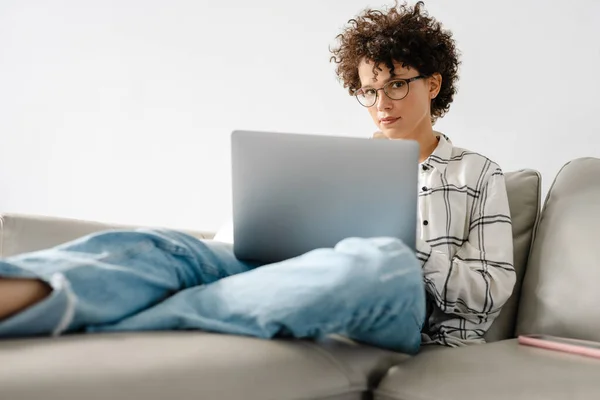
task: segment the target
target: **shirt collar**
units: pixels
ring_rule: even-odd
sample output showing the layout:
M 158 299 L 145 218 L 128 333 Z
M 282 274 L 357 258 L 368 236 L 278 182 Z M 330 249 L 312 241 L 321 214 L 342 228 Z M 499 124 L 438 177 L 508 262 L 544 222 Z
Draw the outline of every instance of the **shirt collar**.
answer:
M 433 152 L 422 164 L 429 168 L 433 168 L 437 169 L 440 173 L 444 173 L 444 172 L 451 157 L 453 146 L 451 141 L 445 134 L 438 132 L 434 132 L 439 139 L 438 144 L 436 148 Z

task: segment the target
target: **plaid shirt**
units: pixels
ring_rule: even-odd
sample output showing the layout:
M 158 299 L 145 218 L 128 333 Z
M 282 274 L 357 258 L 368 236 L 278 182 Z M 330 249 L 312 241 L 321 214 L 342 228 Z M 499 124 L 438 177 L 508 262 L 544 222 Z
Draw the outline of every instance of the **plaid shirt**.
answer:
M 513 262 L 512 228 L 504 176 L 499 166 L 482 155 L 453 146 L 448 137 L 440 134 L 437 149 L 421 164 L 419 180 L 419 207 L 417 245 L 417 256 L 422 263 L 428 302 L 427 320 L 423 328 L 423 343 L 435 343 L 452 346 L 484 342 L 483 336 L 499 313 L 501 308 L 511 295 L 516 279 Z

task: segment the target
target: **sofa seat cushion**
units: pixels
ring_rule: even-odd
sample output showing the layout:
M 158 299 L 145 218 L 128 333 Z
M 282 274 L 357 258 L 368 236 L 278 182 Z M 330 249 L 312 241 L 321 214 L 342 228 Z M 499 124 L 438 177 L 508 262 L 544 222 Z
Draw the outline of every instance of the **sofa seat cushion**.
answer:
M 525 400 L 542 399 L 546 400 L 585 399 L 597 399 L 600 394 L 600 360 L 576 355 L 519 345 L 516 339 L 459 348 L 446 348 L 435 351 L 428 351 L 398 365 L 393 367 L 377 389 L 375 399 L 384 400 L 433 400 L 437 399 L 456 400 L 484 399 L 489 400 Z
M 382 350 L 358 345 L 352 342 L 332 339 L 319 344 L 307 341 L 287 340 L 270 341 L 245 337 L 180 331 L 176 332 L 162 332 L 74 335 L 55 338 L 8 340 L 0 340 L 0 400 L 59 399 L 63 400 L 138 399 L 150 400 L 181 399 L 243 399 L 248 400 L 263 399 L 362 399 L 370 383 L 376 384 L 389 367 L 409 357 Z

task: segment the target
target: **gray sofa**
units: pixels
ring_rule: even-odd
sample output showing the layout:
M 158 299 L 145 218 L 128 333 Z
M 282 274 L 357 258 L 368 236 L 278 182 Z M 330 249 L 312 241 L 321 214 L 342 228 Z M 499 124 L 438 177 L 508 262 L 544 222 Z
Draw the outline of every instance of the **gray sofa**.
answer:
M 541 333 L 600 341 L 600 159 L 586 158 L 571 161 L 558 174 L 540 213 L 540 175 L 531 169 L 506 173 L 513 224 L 515 260 L 518 278 L 514 294 L 486 336 L 489 343 L 461 348 L 426 347 L 414 357 L 361 345 L 340 337 L 332 337 L 318 342 L 294 340 L 266 340 L 198 332 L 166 332 L 84 335 L 0 341 L 0 400 L 59 399 L 63 400 L 128 399 L 160 400 L 215 399 L 331 400 L 362 399 L 431 400 L 436 399 L 600 399 L 600 360 L 522 346 L 514 339 L 518 334 Z M 5 256 L 47 247 L 99 230 L 124 227 L 90 222 L 43 217 L 6 214 L 0 216 L 0 255 Z M 200 237 L 211 238 L 210 232 L 190 232 Z

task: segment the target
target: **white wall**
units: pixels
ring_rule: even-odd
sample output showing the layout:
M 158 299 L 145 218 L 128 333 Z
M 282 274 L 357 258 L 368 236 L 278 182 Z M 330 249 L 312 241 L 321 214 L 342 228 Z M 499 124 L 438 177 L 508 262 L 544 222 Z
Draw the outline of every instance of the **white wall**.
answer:
M 367 113 L 337 84 L 327 48 L 344 23 L 365 7 L 385 4 L 359 0 L 330 1 L 230 0 L 224 2 L 184 0 L 86 0 L 1 0 L 0 11 L 0 211 L 30 213 L 200 229 L 215 229 L 230 212 L 229 131 L 241 128 L 363 136 L 374 131 Z M 537 0 L 511 1 L 428 0 L 427 8 L 453 31 L 464 55 L 460 90 L 449 115 L 437 125 L 458 144 L 490 156 L 508 170 L 529 167 L 542 171 L 546 189 L 562 164 L 577 156 L 600 156 L 596 118 L 600 113 L 600 1 L 575 0 L 568 3 Z

